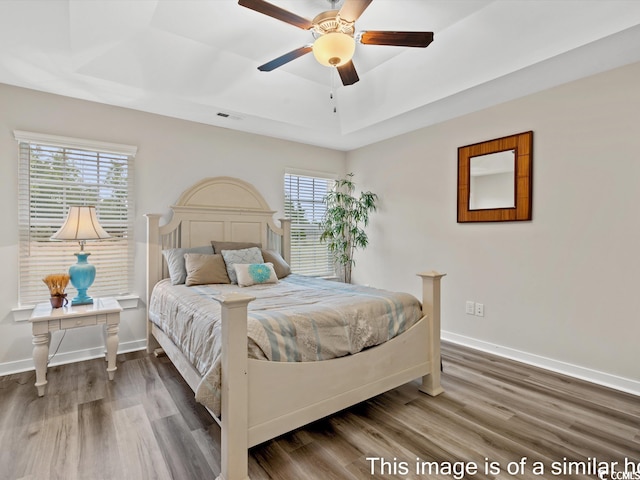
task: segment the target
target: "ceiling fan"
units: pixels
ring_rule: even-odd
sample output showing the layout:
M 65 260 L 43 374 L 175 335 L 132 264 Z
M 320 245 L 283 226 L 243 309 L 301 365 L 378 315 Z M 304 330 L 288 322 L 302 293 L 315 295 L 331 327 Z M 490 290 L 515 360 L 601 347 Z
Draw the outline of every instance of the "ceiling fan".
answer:
M 345 0 L 339 11 L 334 8 L 338 0 L 329 0 L 333 8 L 317 15 L 312 21 L 263 0 L 238 0 L 240 5 L 305 30 L 311 30 L 315 39 L 313 43 L 300 47 L 258 67 L 259 71 L 271 71 L 312 51 L 318 63 L 336 68 L 343 84 L 347 86 L 358 82 L 359 78 L 352 60 L 357 40 L 360 44 L 417 47 L 427 47 L 433 40 L 433 32 L 367 31 L 355 32 L 355 23 L 373 0 Z

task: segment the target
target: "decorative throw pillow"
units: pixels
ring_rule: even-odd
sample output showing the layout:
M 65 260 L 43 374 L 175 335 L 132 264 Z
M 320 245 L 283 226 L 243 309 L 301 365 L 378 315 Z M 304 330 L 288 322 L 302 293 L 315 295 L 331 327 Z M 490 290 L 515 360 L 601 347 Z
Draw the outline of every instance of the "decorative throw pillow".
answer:
M 212 246 L 208 245 L 199 247 L 167 249 L 162 251 L 164 257 L 168 268 L 172 285 L 184 284 L 187 276 L 186 272 L 184 255 L 187 253 L 214 254 Z
M 271 250 L 264 250 L 264 248 L 261 252 L 265 263 L 272 263 L 278 279 L 281 279 L 287 276 L 291 273 L 290 267 L 281 255 L 277 251 Z
M 270 284 L 277 283 L 278 279 L 272 263 L 260 263 L 258 264 L 236 264 L 234 265 L 237 276 L 237 282 L 239 286 L 244 287 L 259 284 Z
M 245 249 L 254 247 L 261 248 L 261 243 L 245 242 L 221 241 L 212 240 L 211 243 L 214 253 L 219 254 L 223 250 L 234 250 Z
M 187 275 L 185 285 L 189 286 L 207 284 L 226 284 L 230 283 L 225 264 L 222 255 L 211 255 L 192 253 L 186 253 L 184 256 Z
M 224 259 L 228 275 L 231 283 L 237 283 L 237 278 L 234 266 L 236 264 L 264 263 L 260 248 L 254 247 L 245 249 L 229 250 L 222 250 L 221 253 Z

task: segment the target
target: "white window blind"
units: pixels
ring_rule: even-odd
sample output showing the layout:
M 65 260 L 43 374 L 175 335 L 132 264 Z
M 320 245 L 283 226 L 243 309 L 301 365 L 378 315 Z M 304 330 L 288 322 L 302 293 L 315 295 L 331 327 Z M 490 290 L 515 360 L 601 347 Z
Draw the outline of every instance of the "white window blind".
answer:
M 321 243 L 319 239 L 321 234 L 320 224 L 325 213 L 326 209 L 324 198 L 335 182 L 329 179 L 285 173 L 285 216 L 291 220 L 291 268 L 293 272 L 305 275 L 318 276 L 331 276 L 335 274 L 332 256 L 325 243 Z
M 41 281 L 47 274 L 67 272 L 70 265 L 76 263 L 75 252 L 80 250 L 77 242 L 50 240 L 50 236 L 63 225 L 70 205 L 95 205 L 100 224 L 113 237 L 107 240 L 88 242 L 84 250 L 91 253 L 89 260 L 96 268 L 96 279 L 88 292 L 91 297 L 132 293 L 134 244 L 133 163 L 136 147 L 15 131 L 14 135 L 19 144 L 19 233 L 20 237 L 19 256 L 19 305 L 30 305 L 49 298 L 47 286 Z M 66 290 L 70 297 L 75 296 L 75 290 L 70 283 Z

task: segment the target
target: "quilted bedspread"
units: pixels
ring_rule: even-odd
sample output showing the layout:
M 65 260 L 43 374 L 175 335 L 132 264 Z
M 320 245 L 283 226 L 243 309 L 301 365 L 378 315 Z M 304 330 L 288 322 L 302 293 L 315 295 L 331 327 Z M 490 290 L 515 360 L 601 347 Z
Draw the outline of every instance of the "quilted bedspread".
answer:
M 248 353 L 250 358 L 274 361 L 298 362 L 319 361 L 356 353 L 366 348 L 380 344 L 405 331 L 422 317 L 420 302 L 411 295 L 346 284 L 292 274 L 275 284 L 246 287 L 219 284 L 198 286 L 172 285 L 169 280 L 160 281 L 154 289 L 149 306 L 149 318 L 168 335 L 201 374 L 203 378 L 196 392 L 196 399 L 210 409 L 215 415 L 220 415 L 220 371 L 221 367 L 220 316 L 220 304 L 212 297 L 232 292 L 239 292 L 256 297 L 248 307 Z

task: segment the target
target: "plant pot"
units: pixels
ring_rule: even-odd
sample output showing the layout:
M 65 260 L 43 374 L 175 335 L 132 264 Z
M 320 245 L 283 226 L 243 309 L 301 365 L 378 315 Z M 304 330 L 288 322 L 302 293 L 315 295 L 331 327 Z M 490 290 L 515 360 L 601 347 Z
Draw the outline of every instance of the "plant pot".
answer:
M 68 303 L 67 295 L 65 294 L 61 294 L 63 295 L 54 295 L 50 297 L 50 301 L 52 308 L 60 308 L 67 305 Z

